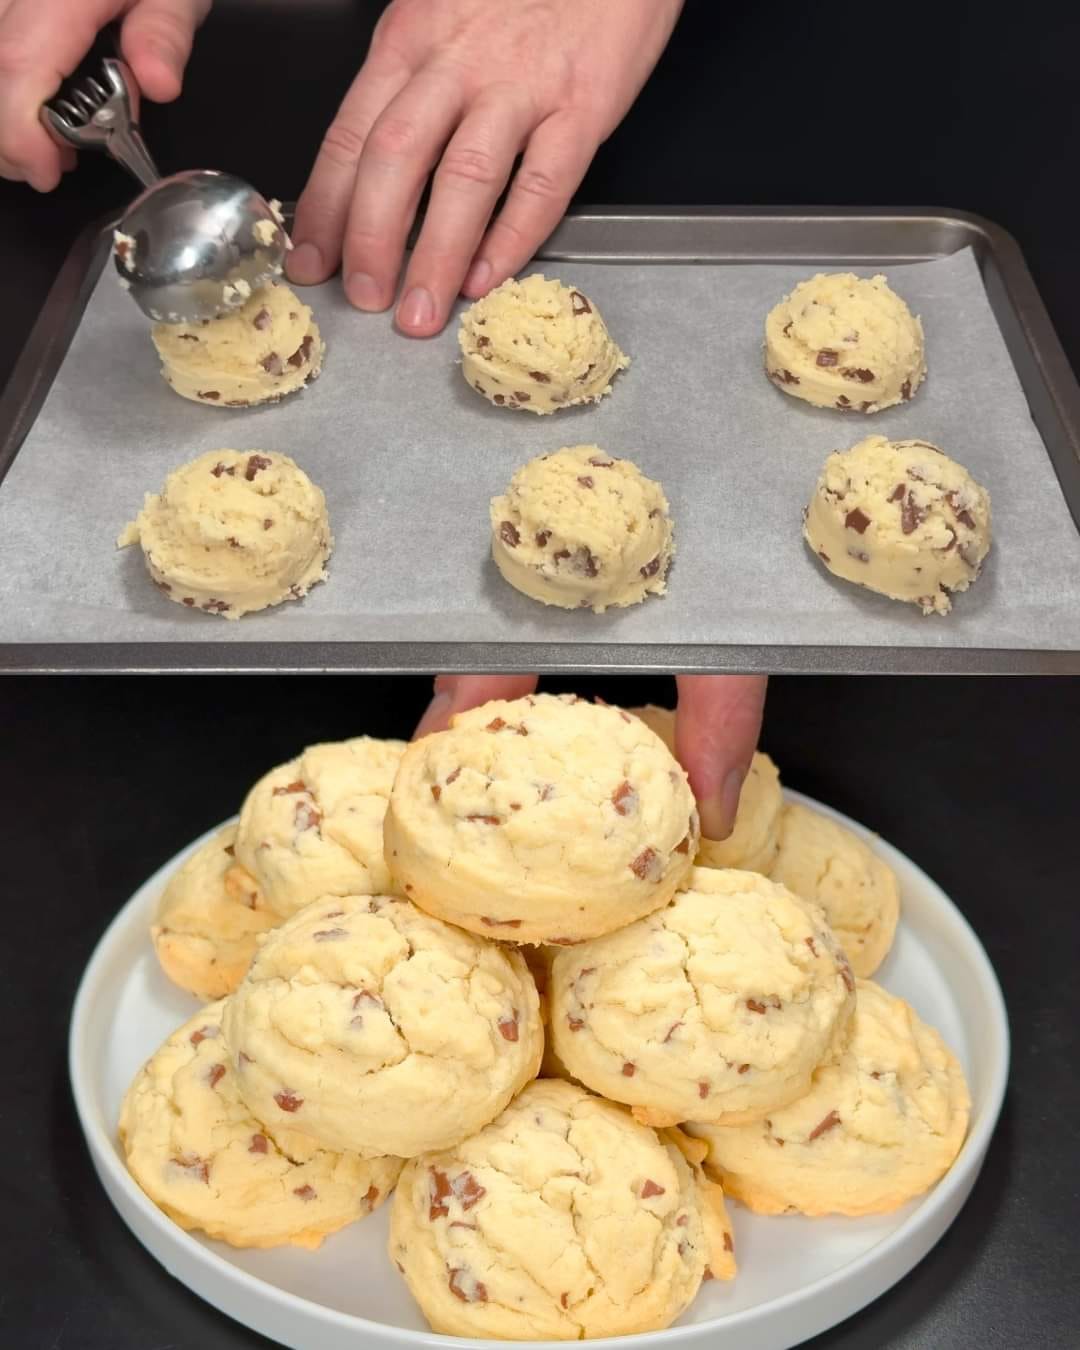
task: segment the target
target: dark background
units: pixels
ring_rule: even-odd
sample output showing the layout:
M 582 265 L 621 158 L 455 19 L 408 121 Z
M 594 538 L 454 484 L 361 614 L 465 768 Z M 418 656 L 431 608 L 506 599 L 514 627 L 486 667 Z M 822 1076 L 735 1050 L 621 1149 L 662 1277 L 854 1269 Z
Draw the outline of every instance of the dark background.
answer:
M 424 680 L 269 677 L 246 679 L 7 679 L 0 687 L 0 838 L 6 923 L 0 963 L 0 1344 L 25 1350 L 244 1350 L 267 1345 L 190 1296 L 145 1254 L 112 1211 L 92 1174 L 71 1107 L 63 1051 L 71 1000 L 84 964 L 107 921 L 141 880 L 191 837 L 234 811 L 253 778 L 306 743 L 353 734 L 407 735 L 429 694 Z M 1005 988 L 1014 1036 L 1013 1072 L 1005 1112 L 972 1199 L 943 1241 L 904 1282 L 863 1313 L 812 1343 L 814 1350 L 929 1350 L 1075 1347 L 1080 1337 L 1077 994 L 1080 681 L 776 679 L 763 738 L 789 783 L 853 814 L 909 853 L 960 903 L 985 943 Z M 1080 364 L 1080 266 L 1076 231 L 1080 16 L 1075 6 L 1032 3 L 1005 10 L 938 1 L 877 10 L 865 3 L 739 5 L 692 0 L 655 78 L 596 162 L 578 197 L 581 203 L 935 205 L 983 212 L 1017 235 L 1075 368 Z M 284 199 L 298 196 L 321 135 L 362 56 L 379 4 L 345 0 L 220 0 L 197 45 L 182 105 L 148 110 L 143 122 L 163 171 L 202 164 L 230 168 Z M 51 199 L 0 183 L 0 245 L 5 266 L 0 382 L 7 376 L 67 247 L 84 223 L 123 203 L 131 189 L 119 170 L 90 156 Z M 658 681 L 563 681 L 626 703 L 671 692 Z

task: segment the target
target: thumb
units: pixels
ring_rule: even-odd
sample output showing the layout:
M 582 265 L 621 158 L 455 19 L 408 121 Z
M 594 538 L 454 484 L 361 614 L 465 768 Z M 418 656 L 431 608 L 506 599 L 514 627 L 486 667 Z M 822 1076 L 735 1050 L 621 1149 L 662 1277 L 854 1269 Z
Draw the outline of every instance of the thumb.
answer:
M 131 67 L 141 91 L 156 102 L 167 102 L 176 98 L 181 90 L 184 70 L 190 55 L 195 30 L 205 17 L 210 7 L 210 0 L 135 0 L 124 21 L 121 34 L 121 46 L 124 58 Z
M 767 683 L 765 676 L 683 676 L 676 678 L 679 692 L 675 731 L 676 755 L 687 771 L 699 807 L 703 836 L 720 841 L 729 835 L 734 824 L 741 789 L 759 738 Z
M 497 676 L 493 675 L 441 675 L 436 678 L 434 697 L 421 719 L 414 734 L 414 739 L 446 728 L 452 716 L 495 699 L 511 700 L 533 693 L 538 683 L 538 675 Z

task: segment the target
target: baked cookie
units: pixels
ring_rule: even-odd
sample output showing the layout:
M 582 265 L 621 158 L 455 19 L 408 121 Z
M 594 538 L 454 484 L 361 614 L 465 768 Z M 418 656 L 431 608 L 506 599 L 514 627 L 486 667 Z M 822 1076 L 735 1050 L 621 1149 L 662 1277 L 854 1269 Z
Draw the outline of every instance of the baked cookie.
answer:
M 256 880 L 269 906 L 285 918 L 314 899 L 325 895 L 378 894 L 394 889 L 383 858 L 383 819 L 393 780 L 405 748 L 404 742 L 362 737 L 308 747 L 296 758 L 273 769 L 254 785 L 242 806 L 236 841 L 236 856 Z
M 494 701 L 453 718 L 449 730 L 422 738 L 408 747 L 396 778 L 385 823 L 386 859 L 407 894 L 423 909 L 471 931 L 517 942 L 567 944 L 612 931 L 664 905 L 689 870 L 698 843 L 698 816 L 685 775 L 662 743 L 642 722 L 617 708 L 593 705 L 572 695 L 536 695 L 510 702 Z
M 891 1211 L 931 1187 L 952 1165 L 966 1136 L 971 1101 L 961 1068 L 936 1031 L 922 1022 L 908 1005 L 871 982 L 860 980 L 849 1040 L 840 1060 L 817 1071 L 809 1094 L 760 1121 L 737 1127 L 691 1125 L 690 1129 L 708 1143 L 707 1169 L 723 1183 L 725 1191 L 759 1213 L 838 1214 L 856 1216 Z
M 922 324 L 881 275 L 869 279 L 843 274 L 819 274 L 803 282 L 769 312 L 765 327 L 765 369 L 770 379 L 786 393 L 820 407 L 872 413 L 912 398 L 926 374 Z
M 314 584 L 327 578 L 326 564 L 333 546 L 324 495 L 290 457 L 273 452 L 224 450 L 210 451 L 169 474 L 161 493 L 147 493 L 137 518 L 125 526 L 116 541 L 119 548 L 140 544 L 150 576 L 157 588 L 176 603 L 231 619 L 292 599 L 301 599 Z
M 161 374 L 172 389 L 186 399 L 215 407 L 244 407 L 276 401 L 310 383 L 320 373 L 326 349 L 311 309 L 287 286 L 274 281 L 252 293 L 242 280 L 234 291 L 240 306 L 221 318 L 193 323 L 158 323 L 151 333 L 162 364 Z
M 522 280 L 509 279 L 463 312 L 458 333 L 463 373 L 468 384 L 497 406 L 548 414 L 562 407 L 596 402 L 610 391 L 614 375 L 629 365 L 629 360 L 613 341 L 595 305 L 580 292 L 537 273 Z
M 695 865 L 719 868 L 731 867 L 768 875 L 779 844 L 779 823 L 783 800 L 777 767 L 767 754 L 756 751 L 743 784 L 736 819 L 731 834 L 723 842 L 701 837 Z M 629 710 L 660 736 L 674 755 L 675 751 L 675 711 L 652 705 Z
M 388 1195 L 403 1164 L 395 1157 L 362 1159 L 354 1154 L 327 1152 L 292 1131 L 284 1142 L 253 1118 L 237 1093 L 235 1070 L 221 1032 L 224 1000 L 201 1010 L 166 1041 L 137 1074 L 123 1101 L 119 1124 L 120 1141 L 130 1173 L 152 1201 L 185 1230 L 196 1229 L 236 1247 L 271 1247 L 287 1243 L 314 1250 L 323 1238 L 373 1210 Z
M 401 1157 L 452 1145 L 487 1124 L 538 1071 L 543 1042 L 537 992 L 522 958 L 515 950 L 484 941 L 430 917 L 396 896 L 331 897 L 312 904 L 266 937 L 245 980 L 229 1002 L 223 1029 L 238 1066 L 239 1089 L 252 1112 L 273 1130 L 296 1128 L 326 1147 L 373 1157 L 390 1151 Z
M 258 934 L 278 924 L 279 916 L 268 909 L 251 875 L 234 860 L 236 825 L 231 823 L 200 847 L 169 880 L 159 903 L 151 936 L 157 958 L 168 978 L 203 1001 L 210 1002 L 234 991 L 246 972 L 256 951 Z
M 632 1106 L 637 1117 L 660 1127 L 686 1120 L 731 1122 L 757 1119 L 807 1092 L 815 1068 L 839 1051 L 854 1001 L 854 977 L 820 910 L 756 873 L 696 868 L 668 906 L 615 933 L 561 952 L 553 963 L 550 982 L 551 1030 L 556 1052 L 571 1074 L 594 1091 Z
M 626 1111 L 568 1083 L 542 1080 L 531 1084 L 491 1125 L 452 1149 L 411 1160 L 403 1170 L 391 1212 L 390 1253 L 432 1328 L 443 1333 L 488 1339 L 565 1340 L 629 1334 L 667 1327 L 692 1302 L 712 1256 L 702 1211 L 704 1201 L 691 1169 L 676 1144 L 634 1121 Z
M 965 590 L 978 576 L 991 544 L 991 510 L 989 493 L 961 466 L 928 442 L 909 440 L 893 442 L 877 435 L 828 457 L 804 516 L 804 538 L 831 573 L 894 599 L 919 604 L 924 614 L 950 612 L 952 593 Z
M 506 582 L 532 599 L 567 609 L 588 608 L 599 614 L 609 607 L 626 607 L 640 602 L 649 594 L 664 594 L 666 575 L 674 550 L 668 503 L 659 484 L 645 477 L 630 460 L 616 459 L 592 445 L 579 445 L 534 459 L 514 474 L 507 493 L 491 500 L 492 556 Z
M 779 850 L 769 876 L 805 900 L 820 905 L 856 976 L 867 977 L 877 969 L 891 948 L 899 915 L 899 887 L 894 871 L 855 834 L 823 814 L 793 803 L 782 812 L 779 836 Z

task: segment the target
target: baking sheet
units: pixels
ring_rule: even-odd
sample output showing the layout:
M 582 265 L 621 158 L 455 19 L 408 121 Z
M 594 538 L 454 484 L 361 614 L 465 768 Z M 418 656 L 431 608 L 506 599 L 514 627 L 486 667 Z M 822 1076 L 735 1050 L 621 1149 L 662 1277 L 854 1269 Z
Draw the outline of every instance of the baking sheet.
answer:
M 323 377 L 300 396 L 267 409 L 225 410 L 187 404 L 161 382 L 145 321 L 105 271 L 48 397 L 0 491 L 0 642 L 232 643 L 409 642 L 801 645 L 1050 650 L 1080 650 L 1080 542 L 984 291 L 971 250 L 887 272 L 925 324 L 930 375 L 913 403 L 867 418 L 812 409 L 774 390 L 761 372 L 761 332 L 766 309 L 812 269 L 802 266 L 559 262 L 546 267 L 592 296 L 633 363 L 601 405 L 542 418 L 493 408 L 465 385 L 457 365 L 456 324 L 427 343 L 398 337 L 388 315 L 363 316 L 346 305 L 336 280 L 307 292 L 329 344 Z M 170 604 L 150 584 L 138 549 L 114 550 L 115 535 L 171 468 L 207 450 L 226 446 L 289 452 L 326 491 L 336 543 L 328 581 L 304 600 L 231 623 Z M 826 454 L 872 432 L 929 439 L 965 464 L 992 492 L 996 540 L 982 577 L 942 620 L 831 578 L 801 542 L 800 513 Z M 600 616 L 541 607 L 506 586 L 489 559 L 487 505 L 521 462 L 584 440 L 626 457 L 661 481 L 672 504 L 678 550 L 666 597 Z

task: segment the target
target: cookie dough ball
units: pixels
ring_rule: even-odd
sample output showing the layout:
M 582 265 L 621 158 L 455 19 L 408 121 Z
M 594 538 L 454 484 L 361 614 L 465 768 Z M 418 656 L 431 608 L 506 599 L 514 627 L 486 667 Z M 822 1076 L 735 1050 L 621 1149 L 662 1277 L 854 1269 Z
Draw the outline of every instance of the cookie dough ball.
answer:
M 507 493 L 491 500 L 492 555 L 505 580 L 528 597 L 567 609 L 588 608 L 599 614 L 609 607 L 624 607 L 641 602 L 648 593 L 664 594 L 666 575 L 674 549 L 668 503 L 659 483 L 645 477 L 631 461 L 615 459 L 592 445 L 579 445 L 534 459 L 514 474 Z
M 707 1169 L 722 1182 L 725 1190 L 757 1213 L 857 1216 L 891 1211 L 930 1188 L 952 1165 L 966 1136 L 971 1101 L 961 1068 L 936 1031 L 922 1022 L 905 1002 L 868 981 L 860 981 L 849 1041 L 840 1060 L 819 1070 L 807 1096 L 755 1123 L 736 1127 L 694 1125 L 689 1128 L 708 1143 Z
M 300 756 L 270 771 L 252 787 L 242 807 L 236 841 L 237 857 L 256 880 L 269 906 L 283 918 L 321 896 L 380 894 L 394 889 L 383 855 L 383 820 L 394 777 L 405 749 L 405 742 L 360 737 L 308 747 Z
M 463 359 L 462 371 L 469 384 L 498 407 L 521 408 L 540 414 L 549 414 L 562 407 L 596 402 L 611 391 L 612 378 L 630 362 L 611 338 L 598 310 L 585 295 L 539 273 L 519 281 L 511 278 L 462 313 L 458 337 Z
M 225 1017 L 225 1038 L 238 1059 L 239 1089 L 252 1112 L 273 1130 L 297 1129 L 326 1147 L 374 1156 L 392 1152 L 403 1157 L 452 1145 L 490 1122 L 538 1071 L 543 1042 L 537 991 L 519 953 L 482 940 L 429 917 L 397 897 L 336 897 L 314 903 L 267 936 L 244 982 L 231 998 Z
M 767 754 L 755 752 L 741 791 L 738 811 L 732 833 L 723 842 L 702 837 L 695 865 L 721 868 L 730 867 L 769 875 L 779 844 L 779 824 L 783 802 L 778 770 Z M 675 753 L 675 711 L 652 705 L 629 710 L 660 736 L 671 752 Z
M 646 1122 L 663 1126 L 687 1120 L 731 1122 L 756 1119 L 807 1092 L 815 1068 L 838 1050 L 853 1004 L 854 978 L 820 910 L 756 873 L 696 868 L 666 908 L 614 933 L 560 953 L 553 963 L 549 993 L 555 1050 L 571 1074 L 594 1091 L 632 1106 Z
M 899 887 L 894 871 L 853 832 L 822 814 L 795 803 L 785 808 L 780 822 L 779 849 L 770 876 L 802 898 L 820 905 L 856 976 L 867 977 L 877 969 L 892 946 L 899 914 Z
M 832 574 L 890 597 L 920 605 L 924 614 L 950 612 L 952 593 L 965 590 L 977 577 L 991 544 L 991 510 L 989 494 L 964 468 L 928 442 L 908 440 L 894 442 L 873 435 L 846 451 L 830 453 L 805 513 L 804 538 Z
M 157 959 L 168 978 L 206 1003 L 232 992 L 240 983 L 254 956 L 258 935 L 279 923 L 279 916 L 268 908 L 252 876 L 235 861 L 236 824 L 225 827 L 196 851 L 170 879 L 160 900 L 151 936 Z
M 216 407 L 244 407 L 277 401 L 315 379 L 320 372 L 326 348 L 310 310 L 287 285 L 274 282 L 248 295 L 240 307 L 220 318 L 191 324 L 157 323 L 151 334 L 162 364 L 162 376 L 175 392 L 193 401 Z
M 489 1127 L 450 1150 L 412 1160 L 402 1173 L 391 1210 L 390 1253 L 432 1328 L 437 1332 L 485 1339 L 570 1340 L 644 1332 L 669 1326 L 693 1300 L 712 1256 L 701 1196 L 691 1168 L 676 1145 L 636 1122 L 621 1108 L 562 1081 L 533 1082 Z
M 470 931 L 519 942 L 569 944 L 612 931 L 664 905 L 688 873 L 698 844 L 699 820 L 685 774 L 661 742 L 644 724 L 618 708 L 593 705 L 572 695 L 536 695 L 513 701 L 496 701 L 454 717 L 449 730 L 422 738 L 407 748 L 392 792 L 384 829 L 389 867 L 418 906 Z
M 116 546 L 141 545 L 152 581 L 171 601 L 231 619 L 292 599 L 299 599 L 326 576 L 326 563 L 333 546 L 324 495 L 290 457 L 276 452 L 221 450 L 208 452 L 169 474 L 161 493 L 147 493 L 142 510 L 121 532 Z
M 224 1001 L 203 1009 L 169 1038 L 136 1076 L 123 1101 L 119 1125 L 120 1141 L 130 1173 L 152 1201 L 185 1230 L 198 1229 L 233 1246 L 267 1248 L 287 1243 L 314 1250 L 326 1236 L 369 1213 L 387 1197 L 403 1164 L 393 1156 L 362 1159 L 354 1154 L 325 1151 L 292 1131 L 285 1145 L 251 1115 L 237 1092 L 236 1072 L 221 1032 Z
M 845 274 L 819 274 L 803 282 L 770 311 L 766 321 L 765 366 L 768 375 L 784 392 L 820 407 L 872 413 L 912 398 L 925 376 L 924 338 L 920 321 L 880 275 L 867 279 Z

